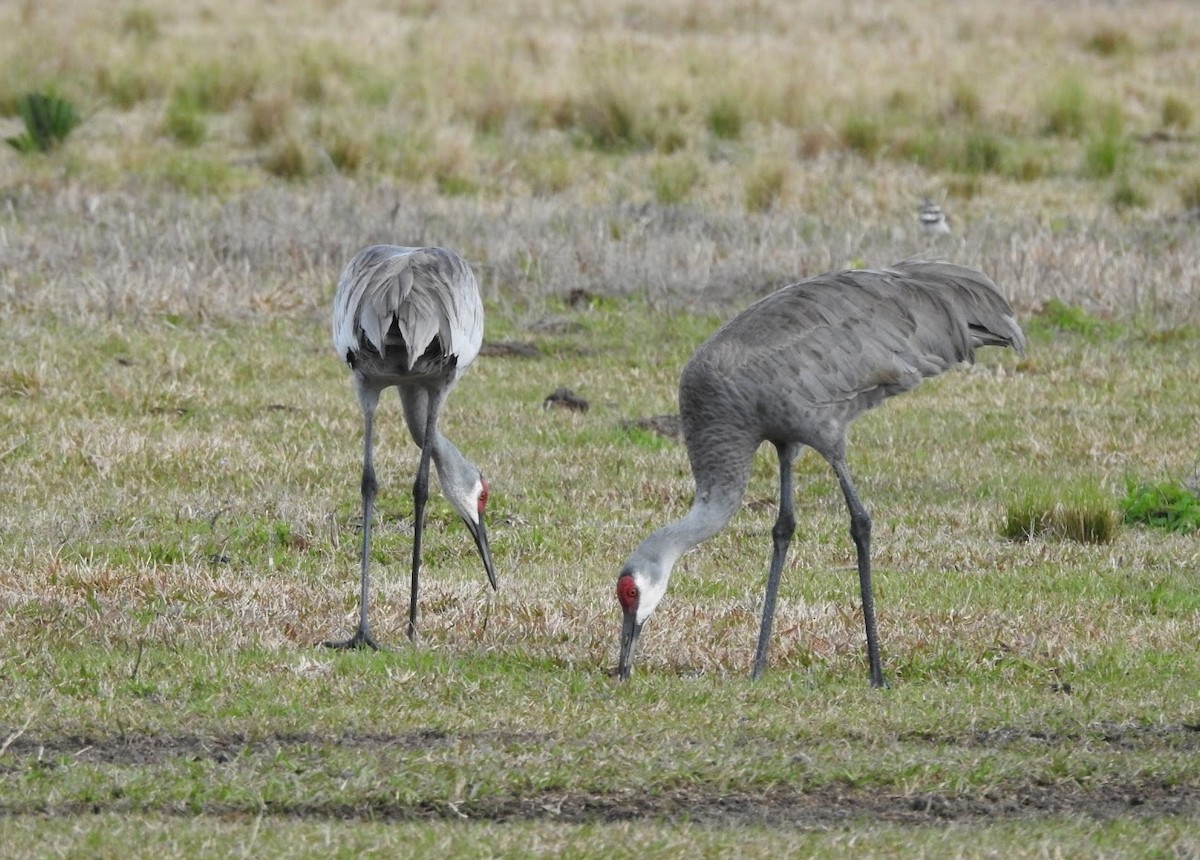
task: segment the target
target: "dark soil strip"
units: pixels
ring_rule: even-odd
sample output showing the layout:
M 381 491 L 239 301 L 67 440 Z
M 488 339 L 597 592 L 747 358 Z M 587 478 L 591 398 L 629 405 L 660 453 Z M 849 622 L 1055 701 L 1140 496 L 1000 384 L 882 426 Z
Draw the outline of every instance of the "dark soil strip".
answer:
M 497 796 L 458 803 L 436 802 L 403 803 L 370 799 L 350 805 L 333 799 L 317 804 L 274 805 L 262 810 L 224 807 L 139 809 L 120 796 L 94 804 L 70 803 L 37 809 L 17 798 L 0 798 L 0 815 L 73 815 L 110 812 L 144 812 L 164 814 L 269 815 L 323 819 L 402 821 L 471 819 L 497 822 L 543 820 L 577 823 L 636 821 L 692 822 L 709 826 L 747 826 L 815 828 L 867 821 L 922 825 L 954 822 L 981 823 L 1077 814 L 1099 819 L 1123 817 L 1200 816 L 1200 784 L 1169 785 L 1147 780 L 1114 779 L 1097 786 L 1045 785 L 1028 782 L 970 794 L 898 794 L 893 787 L 862 788 L 834 784 L 803 790 L 788 787 L 717 794 L 701 783 L 653 794 L 613 793 L 556 793 Z M 60 759 L 143 768 L 174 759 L 231 762 L 243 757 L 275 753 L 280 749 L 344 747 L 367 750 L 421 750 L 468 741 L 501 745 L 555 742 L 553 737 L 526 733 L 489 732 L 461 735 L 430 729 L 396 735 L 234 734 L 219 737 L 134 735 L 102 738 L 66 737 L 41 741 L 23 735 L 11 738 L 0 760 L 0 771 L 23 770 L 35 762 L 51 767 Z M 1121 749 L 1151 747 L 1195 749 L 1200 735 L 1193 726 L 1152 727 L 1089 727 L 1084 738 L 1050 738 L 1034 733 L 1003 730 L 963 737 L 905 737 L 903 741 L 978 746 L 1085 741 Z
M 1099 820 L 1122 818 L 1194 817 L 1200 814 L 1200 788 L 1127 783 L 1086 790 L 1070 786 L 1024 786 L 978 795 L 932 795 L 902 796 L 883 789 L 845 789 L 833 786 L 801 792 L 783 788 L 762 793 L 713 794 L 698 785 L 651 796 L 564 793 L 525 797 L 498 797 L 480 801 L 405 804 L 374 801 L 351 805 L 330 803 L 267 806 L 263 809 L 208 805 L 198 808 L 134 808 L 118 799 L 99 803 L 74 803 L 38 808 L 0 799 L 0 815 L 72 816 L 107 813 L 237 817 L 267 816 L 320 820 L 407 822 L 442 820 L 469 820 L 495 822 L 550 821 L 568 824 L 591 824 L 625 822 L 654 822 L 687 823 L 710 827 L 746 827 L 813 829 L 864 823 L 934 826 L 952 823 L 983 825 L 1000 822 L 1076 815 Z
M 452 733 L 430 728 L 394 734 L 238 733 L 216 736 L 169 736 L 133 734 L 102 737 L 73 736 L 39 739 L 20 734 L 11 739 L 0 758 L 0 773 L 24 766 L 20 760 L 35 757 L 40 761 L 66 755 L 75 761 L 134 766 L 179 759 L 225 762 L 241 757 L 300 747 L 390 750 L 424 750 L 443 745 L 457 745 L 463 742 L 501 746 L 513 744 L 552 744 L 558 741 L 552 733 L 490 731 L 469 733 Z M 947 735 L 912 733 L 899 736 L 898 742 L 981 748 L 1009 748 L 1015 746 L 1103 746 L 1118 750 L 1168 749 L 1178 751 L 1200 750 L 1200 725 L 1185 724 L 1149 726 L 1106 724 L 1091 725 L 1076 735 L 1058 735 L 1036 730 L 1003 727 L 967 735 Z M 5 733 L 0 727 L 0 743 Z
M 502 745 L 513 743 L 545 742 L 547 737 L 526 733 L 481 732 L 469 735 L 451 734 L 435 729 L 423 729 L 401 734 L 362 734 L 332 735 L 309 733 L 234 733 L 222 736 L 168 736 L 135 734 L 100 738 L 70 736 L 40 740 L 23 735 L 12 739 L 0 760 L 0 773 L 24 766 L 22 759 L 35 758 L 39 761 L 49 761 L 65 756 L 75 761 L 126 766 L 146 766 L 172 760 L 211 761 L 225 763 L 247 755 L 271 754 L 281 749 L 339 747 L 348 749 L 383 750 L 425 750 L 441 745 L 455 745 L 465 740 Z

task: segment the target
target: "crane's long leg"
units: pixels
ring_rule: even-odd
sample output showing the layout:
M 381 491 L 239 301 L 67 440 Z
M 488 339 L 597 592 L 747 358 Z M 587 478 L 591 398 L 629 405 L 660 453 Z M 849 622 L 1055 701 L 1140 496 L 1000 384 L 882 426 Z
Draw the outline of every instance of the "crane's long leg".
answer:
M 339 641 L 327 641 L 323 644 L 327 647 L 345 649 L 368 647 L 375 650 L 380 648 L 370 635 L 368 617 L 369 593 L 369 575 L 368 570 L 374 502 L 378 486 L 373 465 L 372 441 L 373 419 L 378 400 L 378 391 L 360 385 L 358 392 L 364 420 L 364 448 L 361 487 L 363 506 L 359 617 L 358 626 L 355 633 L 350 639 Z
M 437 415 L 442 398 L 431 392 L 426 399 L 427 405 L 424 433 L 421 442 L 421 454 L 417 473 L 413 488 L 414 508 L 414 528 L 409 617 L 407 635 L 410 642 L 415 640 L 418 606 L 419 572 L 421 562 L 424 512 L 429 494 L 429 479 L 430 465 L 436 430 Z
M 780 499 L 778 516 L 772 531 L 773 551 L 764 600 L 763 612 L 752 675 L 752 679 L 758 680 L 765 669 L 775 611 L 777 594 L 783 567 L 795 527 L 792 465 L 799 448 L 790 446 L 777 446 L 780 469 Z
M 851 534 L 856 546 L 859 577 L 870 673 L 870 682 L 873 687 L 886 686 L 882 673 L 873 597 L 870 555 L 871 517 L 859 498 L 844 461 L 839 459 L 831 461 L 840 483 L 851 516 Z

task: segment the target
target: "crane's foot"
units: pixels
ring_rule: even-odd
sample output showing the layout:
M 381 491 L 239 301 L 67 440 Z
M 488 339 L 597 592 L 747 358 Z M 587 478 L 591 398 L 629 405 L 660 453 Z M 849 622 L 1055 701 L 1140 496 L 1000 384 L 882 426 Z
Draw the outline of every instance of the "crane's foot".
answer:
M 322 643 L 323 647 L 340 650 L 370 649 L 376 651 L 382 650 L 369 633 L 360 628 L 352 637 L 346 640 L 336 641 L 326 641 Z

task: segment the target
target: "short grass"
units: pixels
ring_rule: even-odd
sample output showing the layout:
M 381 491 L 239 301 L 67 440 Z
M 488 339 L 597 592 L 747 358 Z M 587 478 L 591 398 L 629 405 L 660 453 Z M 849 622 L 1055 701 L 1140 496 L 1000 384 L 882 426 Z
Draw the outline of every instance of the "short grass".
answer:
M 1106 519 L 1106 541 L 1004 536 L 1013 509 L 1118 511 L 1130 487 L 1178 486 L 1196 473 L 1200 322 L 1194 206 L 1196 7 L 1189 3 L 1044 9 L 1041 4 L 816 4 L 805 16 L 771 3 L 551 4 L 216 3 L 8 4 L 0 17 L 24 38 L 0 42 L 0 133 L 19 134 L 19 96 L 53 88 L 77 103 L 84 122 L 46 156 L 0 151 L 0 298 L 6 346 L 0 365 L 0 833 L 6 856 L 440 855 L 455 856 L 1191 856 L 1200 851 L 1196 534 Z M 623 558 L 650 529 L 687 509 L 692 491 L 683 447 L 626 421 L 673 412 L 679 367 L 720 320 L 777 285 L 843 265 L 883 265 L 919 253 L 981 266 L 1012 300 L 1031 340 L 1027 357 L 994 351 L 865 417 L 851 432 L 851 466 L 873 515 L 878 607 L 889 690 L 868 689 L 847 517 L 828 466 L 809 453 L 796 464 L 799 528 L 784 580 L 769 671 L 759 684 L 748 680 L 777 495 L 774 460 L 762 451 L 742 510 L 726 530 L 681 562 L 627 685 L 611 679 L 619 628 L 612 586 Z M 491 595 L 469 538 L 440 496 L 430 505 L 418 645 L 404 642 L 414 450 L 392 398 L 381 409 L 376 454 L 383 487 L 374 550 L 374 629 L 390 652 L 334 655 L 314 643 L 349 631 L 355 613 L 360 423 L 347 375 L 328 347 L 328 308 L 337 271 L 357 248 L 375 241 L 452 245 L 475 264 L 486 298 L 489 340 L 533 343 L 539 358 L 482 355 L 449 401 L 443 429 L 484 469 L 494 489 L 487 517 L 502 589 Z M 934 241 L 917 233 L 916 207 L 925 195 L 945 203 L 956 232 Z M 591 402 L 587 413 L 541 407 L 563 385 Z
M 1159 399 L 1147 425 L 1147 389 L 1196 375 L 1194 343 L 1128 335 L 1099 349 L 1086 333 L 1035 334 L 1027 360 L 985 351 L 977 367 L 938 379 L 863 419 L 853 433 L 852 464 L 876 518 L 875 556 L 888 692 L 867 688 L 846 518 L 828 468 L 811 455 L 797 466 L 801 523 L 785 582 L 770 670 L 759 684 L 747 682 L 775 499 L 774 465 L 764 451 L 741 513 L 726 531 L 682 562 L 670 595 L 647 631 L 634 680 L 621 686 L 610 677 L 619 625 L 611 585 L 623 556 L 652 525 L 685 510 L 690 488 L 682 447 L 622 430 L 621 420 L 671 411 L 676 370 L 716 317 L 655 308 L 643 298 L 621 298 L 530 317 L 492 302 L 493 336 L 539 343 L 543 359 L 481 357 L 453 396 L 444 429 L 487 470 L 495 491 L 489 517 L 502 591 L 491 596 L 465 532 L 440 499 L 431 511 L 419 645 L 404 643 L 412 449 L 395 409 L 385 409 L 378 442 L 383 487 L 376 551 L 375 629 L 393 653 L 332 655 L 314 643 L 347 630 L 354 610 L 359 420 L 345 374 L 327 348 L 324 320 L 304 309 L 238 321 L 167 318 L 25 321 L 13 330 L 0 406 L 11 441 L 0 460 L 5 496 L 0 627 L 7 642 L 0 712 L 5 843 L 16 853 L 112 852 L 136 837 L 135 856 L 284 851 L 302 837 L 344 852 L 438 844 L 458 853 L 521 855 L 532 843 L 556 853 L 673 855 L 687 844 L 717 853 L 829 853 L 860 839 L 873 852 L 1000 853 L 1016 826 L 1033 828 L 1028 854 L 1062 843 L 1115 853 L 1132 837 L 1186 853 L 1200 836 L 1180 815 L 1194 809 L 1197 760 L 1194 645 L 1200 611 L 1192 581 L 1195 538 L 1126 526 L 1106 545 L 1001 537 L 1005 505 L 1031 482 L 1090 483 L 1120 496 L 1127 473 L 1178 473 L 1194 454 L 1172 443 L 1197 410 L 1194 386 Z M 542 397 L 566 383 L 593 403 L 587 414 L 541 409 Z

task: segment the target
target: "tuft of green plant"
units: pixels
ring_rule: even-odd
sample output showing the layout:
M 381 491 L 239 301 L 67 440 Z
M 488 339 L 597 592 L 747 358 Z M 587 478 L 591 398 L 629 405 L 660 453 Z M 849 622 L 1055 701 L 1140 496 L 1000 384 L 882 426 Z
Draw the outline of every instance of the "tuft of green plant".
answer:
M 537 149 L 524 152 L 517 159 L 517 172 L 525 180 L 533 194 L 541 196 L 560 193 L 570 187 L 575 181 L 575 164 L 568 155 L 556 149 L 549 150 Z
M 1093 485 L 1081 485 L 1057 492 L 1041 488 L 1033 491 L 1007 506 L 1001 533 L 1010 540 L 1026 541 L 1036 538 L 1050 538 L 1092 544 L 1107 544 L 1114 540 L 1119 530 L 1120 520 L 1109 498 Z
M 1200 208 L 1200 174 L 1189 176 L 1181 181 L 1179 192 L 1180 200 L 1184 208 L 1188 210 L 1196 209 Z
M 1173 94 L 1169 94 L 1163 98 L 1160 114 L 1160 121 L 1164 128 L 1185 131 L 1191 126 L 1193 119 L 1193 111 L 1191 106 L 1185 99 Z
M 1109 198 L 1112 205 L 1118 209 L 1140 208 L 1147 205 L 1148 199 L 1143 190 L 1136 185 L 1128 175 L 1121 175 L 1115 184 Z
M 1032 182 L 1042 178 L 1049 172 L 1049 166 L 1043 158 L 1033 153 L 1028 153 L 1012 162 L 1006 174 L 1017 181 L 1026 182 Z
M 688 143 L 688 134 L 684 127 L 674 119 L 656 123 L 651 133 L 655 149 L 658 153 L 669 155 L 684 149 Z
M 1092 138 L 1087 145 L 1084 157 L 1083 174 L 1089 178 L 1100 179 L 1111 177 L 1116 171 L 1123 156 L 1128 149 L 1128 144 L 1119 136 L 1103 133 Z
M 435 180 L 439 193 L 446 196 L 469 197 L 477 195 L 480 191 L 480 184 L 469 176 L 453 168 L 436 171 Z
M 25 126 L 25 134 L 6 138 L 7 143 L 21 153 L 41 152 L 45 153 L 57 148 L 79 124 L 81 120 L 73 104 L 52 92 L 39 93 L 34 92 L 22 95 L 18 101 L 18 110 Z
M 1110 25 L 1103 25 L 1084 41 L 1084 48 L 1091 52 L 1104 57 L 1110 57 L 1120 54 L 1132 53 L 1134 47 L 1133 42 L 1129 35 L 1121 29 Z
M 868 157 L 872 157 L 878 153 L 883 144 L 883 133 L 879 122 L 872 117 L 861 115 L 856 115 L 851 117 L 842 125 L 841 134 L 843 144 L 846 148 Z
M 782 195 L 786 187 L 789 174 L 789 168 L 785 163 L 770 161 L 756 164 L 746 177 L 744 183 L 744 200 L 747 211 L 754 212 L 763 212 L 771 210 Z
M 1000 169 L 1003 158 L 1003 150 L 1000 140 L 993 134 L 983 131 L 978 131 L 971 134 L 964 143 L 963 154 L 963 168 L 969 173 L 994 173 Z
M 235 175 L 225 160 L 197 157 L 189 152 L 170 159 L 162 166 L 162 177 L 168 184 L 192 194 L 205 195 L 224 192 L 234 185 Z
M 556 114 L 556 123 L 561 127 L 573 128 L 588 146 L 599 151 L 612 152 L 622 152 L 645 146 L 646 139 L 636 107 L 630 98 L 614 90 L 601 89 L 564 107 Z
M 1048 299 L 1031 322 L 1031 330 L 1050 330 L 1078 334 L 1097 340 L 1115 339 L 1125 333 L 1124 326 L 1116 322 L 1100 319 L 1090 314 L 1081 307 L 1067 304 L 1057 299 Z
M 973 83 L 963 79 L 959 79 L 952 85 L 949 104 L 949 112 L 966 120 L 976 120 L 982 112 L 982 102 L 978 92 Z
M 1126 486 L 1126 493 L 1120 504 L 1126 523 L 1146 525 L 1177 533 L 1189 533 L 1200 529 L 1200 496 L 1178 480 L 1153 484 L 1142 483 L 1129 479 Z
M 104 65 L 96 71 L 96 89 L 99 94 L 105 97 L 116 107 L 127 110 L 140 103 L 162 95 L 165 91 L 161 77 L 134 65 L 115 68 Z
M 230 110 L 235 104 L 251 97 L 259 87 L 262 75 L 260 70 L 250 59 L 241 58 L 224 61 L 214 60 L 188 68 L 182 87 L 190 101 L 205 111 L 222 112 Z
M 294 135 L 288 135 L 277 142 L 271 149 L 264 162 L 265 169 L 274 176 L 291 180 L 303 179 L 313 174 L 317 167 L 317 160 L 312 148 L 307 142 Z
M 266 144 L 281 137 L 287 132 L 295 112 L 291 94 L 271 93 L 258 95 L 250 100 L 247 111 L 246 132 L 250 141 L 255 144 Z
M 36 371 L 18 370 L 0 370 L 0 397 L 32 397 L 37 396 L 41 393 L 43 386 L 42 378 Z
M 1073 75 L 1062 78 L 1042 97 L 1040 107 L 1043 118 L 1043 130 L 1049 135 L 1065 137 L 1078 137 L 1085 131 L 1088 125 L 1091 107 L 1091 99 L 1086 87 L 1081 79 Z
M 369 143 L 360 136 L 356 136 L 339 125 L 331 124 L 318 127 L 315 133 L 330 161 L 339 173 L 350 175 L 358 172 L 366 162 L 370 149 Z
M 167 106 L 163 120 L 163 131 L 177 142 L 185 146 L 196 146 L 203 141 L 207 133 L 207 127 L 202 108 L 190 90 L 181 88 L 176 90 Z
M 701 174 L 700 168 L 693 159 L 685 157 L 659 159 L 650 167 L 650 178 L 657 202 L 666 205 L 672 205 L 684 202 L 700 180 Z
M 1119 107 L 1114 105 L 1109 107 L 1104 116 L 1100 131 L 1090 139 L 1086 147 L 1083 168 L 1084 174 L 1090 178 L 1107 178 L 1115 174 L 1119 165 L 1131 147 L 1123 134 L 1123 119 Z
M 123 35 L 132 37 L 140 43 L 147 44 L 155 40 L 160 36 L 161 28 L 158 14 L 152 7 L 139 5 L 126 9 L 121 18 L 120 28 Z
M 722 140 L 737 140 L 741 138 L 745 122 L 745 118 L 741 101 L 727 96 L 719 98 L 709 109 L 707 116 L 707 126 L 715 137 Z

